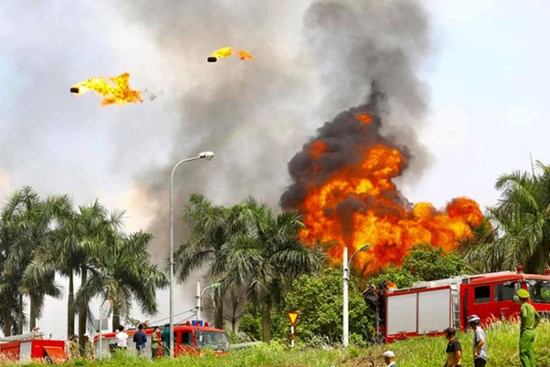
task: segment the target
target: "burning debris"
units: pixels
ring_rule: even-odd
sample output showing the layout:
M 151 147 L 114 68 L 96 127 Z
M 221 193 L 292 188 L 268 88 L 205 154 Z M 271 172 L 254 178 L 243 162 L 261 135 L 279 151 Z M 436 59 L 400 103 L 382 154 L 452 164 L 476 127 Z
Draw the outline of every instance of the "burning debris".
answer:
M 248 51 L 244 50 L 239 50 L 238 52 L 240 60 L 253 60 L 255 59 Z
M 217 50 L 212 53 L 207 59 L 208 62 L 217 62 L 218 59 L 225 58 L 231 56 L 234 52 L 232 47 L 225 47 Z M 254 60 L 255 58 L 248 52 L 250 51 L 242 50 L 238 50 L 237 53 L 239 56 L 240 60 Z
M 373 245 L 368 252 L 357 254 L 356 258 L 361 262 L 365 272 L 372 272 L 391 264 L 398 264 L 414 245 L 428 243 L 448 251 L 457 248 L 459 240 L 472 236 L 472 228 L 478 226 L 484 218 L 476 201 L 464 197 L 453 199 L 444 210 L 437 210 L 432 204 L 424 202 L 412 204 L 401 194 L 393 180 L 403 174 L 413 156 L 407 147 L 399 145 L 390 137 L 384 136 L 381 131 L 380 105 L 385 101 L 385 96 L 373 85 L 368 103 L 341 113 L 331 122 L 327 122 L 319 131 L 318 136 L 305 145 L 301 152 L 297 153 L 289 163 L 289 171 L 294 182 L 282 196 L 281 201 L 284 208 L 297 209 L 303 213 L 305 227 L 301 233 L 302 241 L 313 246 L 317 241 L 333 242 L 346 247 L 352 252 L 366 244 Z M 335 246 L 328 250 L 331 257 L 337 259 L 341 258 L 341 247 Z
M 116 77 L 103 77 L 91 78 L 83 82 L 76 84 L 70 88 L 70 93 L 82 95 L 92 90 L 105 98 L 101 102 L 100 106 L 104 106 L 114 104 L 123 105 L 127 103 L 139 103 L 143 102 L 140 91 L 132 90 L 129 86 L 130 73 L 124 73 Z

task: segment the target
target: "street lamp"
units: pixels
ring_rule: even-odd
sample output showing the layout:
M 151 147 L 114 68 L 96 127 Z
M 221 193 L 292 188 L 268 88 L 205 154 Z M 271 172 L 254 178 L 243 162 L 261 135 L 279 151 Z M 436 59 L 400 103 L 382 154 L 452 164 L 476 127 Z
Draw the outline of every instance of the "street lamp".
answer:
M 223 284 L 219 283 L 214 283 L 206 287 L 201 291 L 200 288 L 200 282 L 197 282 L 197 297 L 196 295 L 197 300 L 197 304 L 196 309 L 197 307 L 196 317 L 197 323 L 199 323 L 201 319 L 202 301 L 204 292 L 209 289 L 214 289 L 219 287 Z
M 173 186 L 174 174 L 178 166 L 184 163 L 196 160 L 203 159 L 210 160 L 214 157 L 214 153 L 209 151 L 198 153 L 197 156 L 181 160 L 175 164 L 171 173 L 170 188 L 170 277 L 169 282 L 170 284 L 169 299 L 170 337 L 170 341 L 169 345 L 170 349 L 170 356 L 174 357 L 174 342 L 173 321 L 174 315 L 173 304 L 174 282 L 173 283 L 174 273 L 174 261 L 173 256 L 174 252 L 173 237 Z
M 354 252 L 350 257 L 348 262 L 348 251 L 347 246 L 344 246 L 343 251 L 343 258 L 342 262 L 343 266 L 343 343 L 344 347 L 349 347 L 349 322 L 348 299 L 349 270 L 353 256 L 357 253 L 368 249 L 372 246 L 370 244 L 366 244 L 361 247 Z

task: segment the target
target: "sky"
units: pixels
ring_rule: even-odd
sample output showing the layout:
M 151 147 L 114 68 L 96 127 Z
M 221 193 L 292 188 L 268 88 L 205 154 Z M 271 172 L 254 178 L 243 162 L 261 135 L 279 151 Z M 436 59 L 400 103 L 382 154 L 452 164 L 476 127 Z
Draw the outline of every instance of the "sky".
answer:
M 86 205 L 97 198 L 109 208 L 126 209 L 125 231 L 149 230 L 157 237 L 150 249 L 154 261 L 161 261 L 167 253 L 169 171 L 176 161 L 210 149 L 217 154 L 211 162 L 194 162 L 179 168 L 176 177 L 177 203 L 182 203 L 189 192 L 201 192 L 216 203 L 231 204 L 251 195 L 275 207 L 289 180 L 285 165 L 322 123 L 363 100 L 369 84 L 357 85 L 345 73 L 346 57 L 339 58 L 340 44 L 315 44 L 321 31 L 311 25 L 310 5 L 329 1 L 241 1 L 213 1 L 165 2 L 165 6 L 143 1 L 52 2 L 10 1 L 0 2 L 0 142 L 0 204 L 23 185 L 30 185 L 42 195 L 70 194 L 75 205 Z M 550 32 L 550 11 L 542 1 L 469 1 L 453 2 L 432 0 L 422 2 L 429 27 L 425 32 L 430 45 L 409 45 L 407 38 L 389 27 L 380 35 L 390 8 L 360 22 L 373 25 L 373 37 L 380 36 L 377 46 L 383 49 L 397 37 L 396 45 L 410 51 L 426 109 L 407 115 L 401 109 L 393 118 L 393 132 L 415 130 L 424 159 L 413 176 L 400 179 L 400 188 L 411 202 L 429 201 L 439 208 L 458 195 L 472 197 L 484 208 L 495 204 L 500 196 L 493 186 L 499 175 L 516 170 L 531 170 L 530 156 L 544 162 L 550 153 L 546 91 L 550 81 L 550 52 L 545 45 Z M 76 97 L 68 92 L 71 85 L 94 76 L 113 76 L 129 71 L 131 87 L 158 93 L 160 97 L 139 104 L 99 107 L 100 98 L 92 93 Z M 56 337 L 64 337 L 66 300 L 48 300 L 44 317 L 38 322 L 42 329 Z M 250 50 L 257 59 L 249 63 L 230 58 L 211 65 L 204 59 L 215 49 L 229 45 Z M 202 279 L 198 273 L 176 291 L 176 313 L 193 307 L 195 282 Z M 168 292 L 159 292 L 159 315 L 147 317 L 152 320 L 168 317 Z M 400 87 L 394 87 L 393 94 L 399 103 Z M 375 5 L 358 10 L 371 11 L 379 9 Z M 424 41 L 422 29 L 415 40 Z M 136 309 L 132 316 L 142 317 Z M 316 27 L 330 27 L 321 22 Z

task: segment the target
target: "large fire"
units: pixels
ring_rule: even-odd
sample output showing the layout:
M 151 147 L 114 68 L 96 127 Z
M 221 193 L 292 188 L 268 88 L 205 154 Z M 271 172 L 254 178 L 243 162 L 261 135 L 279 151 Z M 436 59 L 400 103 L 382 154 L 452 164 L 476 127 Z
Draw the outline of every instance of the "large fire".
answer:
M 132 90 L 129 86 L 130 73 L 124 73 L 116 77 L 101 77 L 91 78 L 83 82 L 77 84 L 70 88 L 70 91 L 75 94 L 83 94 L 91 90 L 92 90 L 104 97 L 99 106 L 104 106 L 114 104 L 123 105 L 127 103 L 134 103 L 143 102 L 140 91 Z
M 420 244 L 429 244 L 450 251 L 456 248 L 460 240 L 472 236 L 472 229 L 482 222 L 483 216 L 477 203 L 469 198 L 462 197 L 451 200 L 444 210 L 437 210 L 432 204 L 425 202 L 410 204 L 397 189 L 394 179 L 403 173 L 411 157 L 406 147 L 401 147 L 380 133 L 380 117 L 366 111 L 373 109 L 372 103 L 340 114 L 333 122 L 328 123 L 321 129 L 318 137 L 305 145 L 303 150 L 294 157 L 289 166 L 294 183 L 282 197 L 282 203 L 285 208 L 295 208 L 303 213 L 305 227 L 301 233 L 302 241 L 311 245 L 321 242 L 331 242 L 339 245 L 328 248 L 329 255 L 335 259 L 341 259 L 343 246 L 347 246 L 350 254 L 366 244 L 371 244 L 371 248 L 354 256 L 355 267 L 366 272 L 376 271 L 390 264 L 398 265 L 413 246 Z

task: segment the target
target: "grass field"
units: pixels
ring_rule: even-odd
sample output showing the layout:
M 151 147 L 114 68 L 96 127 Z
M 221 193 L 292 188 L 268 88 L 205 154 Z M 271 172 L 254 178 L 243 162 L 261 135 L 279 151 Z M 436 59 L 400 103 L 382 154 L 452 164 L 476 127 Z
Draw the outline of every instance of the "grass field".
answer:
M 351 347 L 347 349 L 328 347 L 316 348 L 298 347 L 292 350 L 278 343 L 267 345 L 260 345 L 242 350 L 238 350 L 224 356 L 183 357 L 175 360 L 165 358 L 155 361 L 128 356 L 120 355 L 104 361 L 71 361 L 61 366 L 84 366 L 101 367 L 130 366 L 173 367 L 177 366 L 196 367 L 212 367 L 217 366 L 237 367 L 260 366 L 296 367 L 333 366 L 355 367 L 364 366 L 386 366 L 380 356 L 386 348 L 393 350 L 397 355 L 397 361 L 400 367 L 440 367 L 444 365 L 446 341 L 443 337 L 422 337 L 396 342 L 390 345 L 377 345 L 366 348 Z M 487 331 L 489 361 L 487 366 L 492 367 L 519 366 L 518 350 L 519 328 L 516 323 L 495 323 Z M 550 367 L 550 323 L 546 322 L 537 329 L 536 348 L 537 367 Z M 472 332 L 458 335 L 463 347 L 464 355 L 463 366 L 473 366 L 471 352 Z M 38 366 L 36 363 L 28 366 Z

